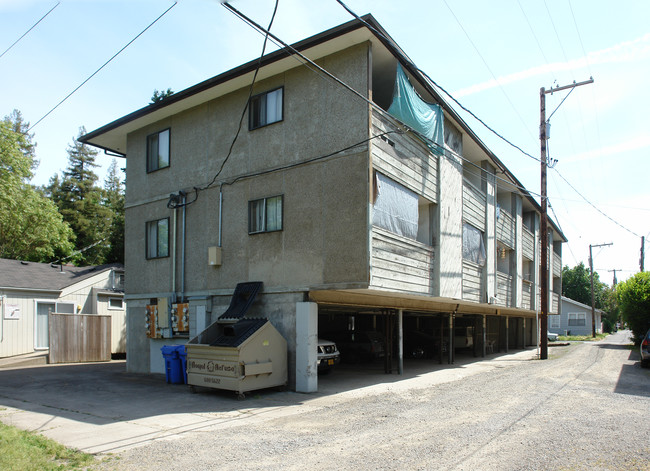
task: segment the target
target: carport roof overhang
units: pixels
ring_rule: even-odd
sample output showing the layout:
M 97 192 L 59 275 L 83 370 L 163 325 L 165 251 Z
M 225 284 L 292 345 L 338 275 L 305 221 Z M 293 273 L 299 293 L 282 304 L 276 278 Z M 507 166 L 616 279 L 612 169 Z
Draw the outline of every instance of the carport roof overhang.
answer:
M 313 290 L 309 292 L 310 301 L 318 303 L 319 305 L 344 307 L 352 309 L 399 309 L 424 313 L 451 313 L 473 315 L 510 316 L 535 318 L 536 312 L 526 309 L 513 308 L 483 303 L 476 303 L 453 298 L 436 297 L 414 294 L 390 292 L 372 289 L 351 289 L 347 290 Z

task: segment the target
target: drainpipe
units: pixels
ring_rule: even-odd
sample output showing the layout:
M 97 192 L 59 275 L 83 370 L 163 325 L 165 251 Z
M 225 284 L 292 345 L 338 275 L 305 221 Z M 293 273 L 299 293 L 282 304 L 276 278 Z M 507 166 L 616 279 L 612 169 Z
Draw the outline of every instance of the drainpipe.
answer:
M 177 208 L 174 208 L 172 215 L 172 281 L 171 285 L 172 297 L 172 303 L 176 303 L 176 250 L 177 238 L 176 234 L 177 228 Z
M 222 247 L 222 219 L 223 201 L 223 195 L 222 193 L 223 183 L 222 183 L 219 188 L 219 213 L 218 234 L 218 247 Z
M 178 191 L 182 198 L 182 231 L 181 238 L 182 236 L 181 247 L 181 301 L 184 301 L 185 285 L 185 256 L 186 234 L 186 194 L 182 191 Z

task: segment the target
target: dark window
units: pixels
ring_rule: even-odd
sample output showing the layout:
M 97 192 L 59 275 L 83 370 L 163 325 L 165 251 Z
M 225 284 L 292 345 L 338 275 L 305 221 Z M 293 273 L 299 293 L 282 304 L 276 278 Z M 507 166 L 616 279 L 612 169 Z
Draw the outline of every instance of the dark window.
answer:
M 279 88 L 274 90 L 251 97 L 249 113 L 249 130 L 255 129 L 261 127 L 283 120 L 283 88 Z
M 277 231 L 283 230 L 283 196 L 275 196 L 251 201 L 249 201 L 249 234 Z
M 169 254 L 169 218 L 146 222 L 146 254 L 148 259 L 167 257 Z
M 147 172 L 152 172 L 164 168 L 169 167 L 170 157 L 170 128 L 157 133 L 147 136 Z

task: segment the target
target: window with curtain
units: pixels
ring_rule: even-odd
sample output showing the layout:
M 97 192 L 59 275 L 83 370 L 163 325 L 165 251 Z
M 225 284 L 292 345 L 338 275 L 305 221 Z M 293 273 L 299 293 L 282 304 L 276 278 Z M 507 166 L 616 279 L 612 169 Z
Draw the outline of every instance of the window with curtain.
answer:
M 463 223 L 463 244 L 462 251 L 464 259 L 471 261 L 482 267 L 485 266 L 486 260 L 486 251 L 483 238 L 483 232 L 468 223 Z
M 251 130 L 271 124 L 283 120 L 283 88 L 279 88 L 274 90 L 253 96 L 250 101 L 249 114 L 249 130 Z
M 283 196 L 281 195 L 249 201 L 249 234 L 254 234 L 258 233 L 279 231 L 283 229 Z
M 146 251 L 147 259 L 161 258 L 169 256 L 169 218 L 146 222 Z
M 164 168 L 169 167 L 170 159 L 170 128 L 162 131 L 152 134 L 147 137 L 147 172 L 152 172 Z

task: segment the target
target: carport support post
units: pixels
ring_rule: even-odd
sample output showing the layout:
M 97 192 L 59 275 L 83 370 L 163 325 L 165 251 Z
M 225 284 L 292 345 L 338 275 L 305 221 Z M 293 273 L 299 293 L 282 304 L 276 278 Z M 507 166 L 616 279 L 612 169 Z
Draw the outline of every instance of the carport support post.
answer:
M 509 349 L 509 317 L 507 316 L 505 316 L 505 353 L 508 353 Z
M 448 363 L 451 364 L 454 362 L 453 354 L 454 352 L 454 346 L 453 342 L 454 328 L 453 326 L 454 322 L 454 313 L 450 313 L 449 316 L 449 339 L 448 346 L 449 344 L 448 353 Z
M 318 392 L 317 356 L 318 344 L 318 308 L 317 303 L 305 302 L 298 302 L 296 305 L 296 391 L 305 393 Z
M 486 317 L 485 313 L 482 317 L 482 357 L 486 357 L 486 339 L 487 341 L 486 334 L 486 328 L 487 324 Z
M 398 313 L 398 374 L 401 375 L 403 374 L 403 310 L 399 308 Z

